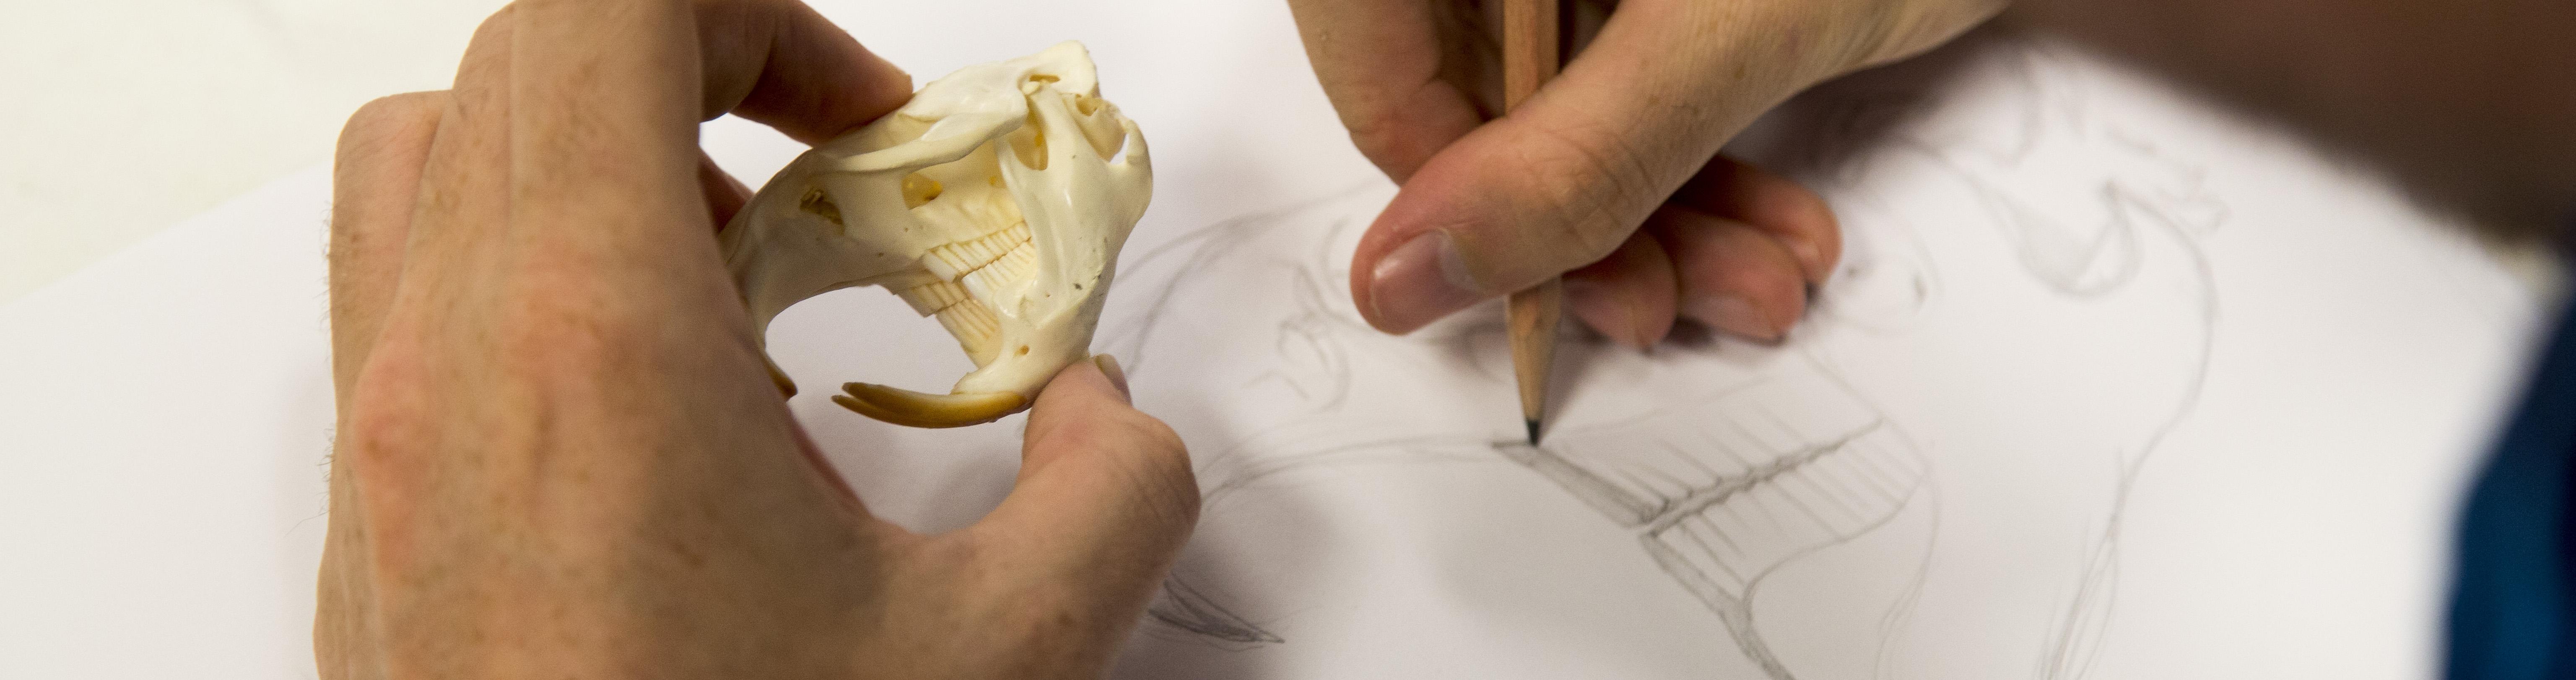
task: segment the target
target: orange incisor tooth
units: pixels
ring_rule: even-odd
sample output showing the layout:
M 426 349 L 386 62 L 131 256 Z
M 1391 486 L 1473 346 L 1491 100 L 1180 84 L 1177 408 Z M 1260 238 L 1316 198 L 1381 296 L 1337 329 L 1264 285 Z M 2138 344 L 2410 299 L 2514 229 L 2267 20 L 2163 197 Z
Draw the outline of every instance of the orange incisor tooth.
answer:
M 853 382 L 844 385 L 845 395 L 833 395 L 832 400 L 850 410 L 884 422 L 911 427 L 934 428 L 959 427 L 991 422 L 1024 409 L 1029 400 L 1015 393 L 1003 392 L 935 395 L 874 384 Z

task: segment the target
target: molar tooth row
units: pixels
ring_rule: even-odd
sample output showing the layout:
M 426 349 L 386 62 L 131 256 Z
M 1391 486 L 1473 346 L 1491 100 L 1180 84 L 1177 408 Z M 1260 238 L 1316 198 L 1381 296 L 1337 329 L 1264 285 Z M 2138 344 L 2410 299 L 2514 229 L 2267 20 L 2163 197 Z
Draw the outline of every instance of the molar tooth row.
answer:
M 969 291 L 957 283 L 949 281 L 935 281 L 930 283 L 897 291 L 897 295 L 911 306 L 919 315 L 926 316 L 932 315 L 969 298 Z
M 931 248 L 921 265 L 942 280 L 953 281 L 963 275 L 976 270 L 1002 257 L 1014 247 L 1031 239 L 1026 222 L 1022 221 L 1002 230 L 976 238 Z
M 1003 255 L 960 279 L 966 290 L 975 299 L 991 304 L 1001 300 L 997 289 L 1008 285 L 1027 282 L 1035 273 L 1037 258 L 1033 244 L 1024 240 Z
M 998 320 L 990 308 L 983 304 L 969 300 L 940 309 L 936 315 L 943 328 L 959 341 L 961 347 L 979 368 L 989 364 L 997 354 L 1000 331 Z

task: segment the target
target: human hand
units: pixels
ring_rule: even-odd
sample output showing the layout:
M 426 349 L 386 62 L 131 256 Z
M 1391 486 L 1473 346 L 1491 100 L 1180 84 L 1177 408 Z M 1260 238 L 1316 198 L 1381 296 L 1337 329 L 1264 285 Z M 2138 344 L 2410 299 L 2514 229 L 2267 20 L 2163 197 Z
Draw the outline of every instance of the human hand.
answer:
M 797 427 L 766 375 L 746 314 L 716 251 L 716 229 L 749 195 L 695 149 L 698 122 L 728 111 L 817 143 L 894 109 L 911 94 L 908 77 L 793 0 L 602 2 L 522 0 L 479 28 L 450 91 L 393 96 L 364 107 L 344 129 L 335 174 L 330 281 L 338 430 L 314 639 L 322 678 L 1096 677 L 1142 609 L 1194 521 L 1199 497 L 1182 444 L 1164 424 L 1130 407 L 1115 362 L 1078 362 L 1057 375 L 1031 409 L 1015 490 L 977 525 L 930 537 L 872 518 Z
M 1364 236 L 1353 258 L 1351 289 L 1361 314 L 1382 331 L 1404 333 L 1473 304 L 1564 274 L 1569 311 L 1613 340 L 1644 348 L 1667 335 L 1677 313 L 1743 337 L 1776 341 L 1804 311 L 1808 286 L 1822 282 L 1840 253 L 1839 231 L 1822 199 L 1795 183 L 1715 154 L 1726 141 L 1778 102 L 1824 79 L 1928 50 L 1997 12 L 2007 0 L 1574 0 L 1574 33 L 1589 45 L 1523 106 L 1501 117 L 1496 0 L 1289 0 L 1311 60 L 1354 143 L 1403 188 Z

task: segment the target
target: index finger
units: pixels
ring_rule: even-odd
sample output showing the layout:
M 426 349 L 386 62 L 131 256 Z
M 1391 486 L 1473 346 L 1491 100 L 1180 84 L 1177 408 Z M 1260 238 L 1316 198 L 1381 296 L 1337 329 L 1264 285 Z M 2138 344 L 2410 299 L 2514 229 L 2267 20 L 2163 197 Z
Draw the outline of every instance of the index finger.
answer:
M 1293 0 L 1289 3 L 1314 71 L 1356 146 L 1395 182 L 1402 183 L 1439 150 L 1480 125 L 1489 114 L 1479 106 L 1476 94 L 1459 89 L 1458 83 L 1481 83 L 1484 72 L 1497 70 L 1489 63 L 1490 41 L 1458 7 L 1447 0 Z M 1451 45 L 1447 41 L 1467 41 L 1467 45 Z
M 708 249 L 688 247 L 712 234 L 698 182 L 697 124 L 704 118 L 734 109 L 805 141 L 822 141 L 891 111 L 909 98 L 909 78 L 803 5 L 789 0 L 519 0 L 486 22 L 466 52 L 423 179 L 423 206 L 446 217 L 417 222 L 410 255 L 464 270 L 499 262 L 511 239 L 538 239 L 555 260 L 615 264 L 651 277 L 678 270 L 709 274 Z
M 619 2 L 584 0 L 522 0 L 517 4 L 508 49 L 513 123 L 520 131 L 543 130 L 546 134 L 519 137 L 517 144 L 546 147 L 516 161 L 517 169 L 547 176 L 557 169 L 578 177 L 616 177 L 618 167 L 583 167 L 596 161 L 630 158 L 640 149 L 694 143 L 695 123 L 729 111 L 776 128 L 799 141 L 818 144 L 893 110 L 910 97 L 910 78 L 805 5 L 793 0 L 726 0 Z
M 1763 111 L 1832 70 L 1841 53 L 1815 36 L 1842 36 L 1816 27 L 1836 20 L 1826 8 L 1792 0 L 1712 4 L 1672 0 L 1625 1 L 1563 72 L 1515 109 L 1440 148 L 1415 171 L 1361 239 L 1351 266 L 1353 298 L 1373 326 L 1404 333 L 1484 298 L 1522 289 L 1608 256 L 1725 142 Z
M 770 126 L 807 145 L 818 145 L 892 111 L 908 100 L 912 90 L 910 75 L 866 49 L 849 34 L 807 6 L 792 0 L 732 0 L 697 3 L 696 14 L 704 70 L 701 118 L 712 118 L 727 112 Z

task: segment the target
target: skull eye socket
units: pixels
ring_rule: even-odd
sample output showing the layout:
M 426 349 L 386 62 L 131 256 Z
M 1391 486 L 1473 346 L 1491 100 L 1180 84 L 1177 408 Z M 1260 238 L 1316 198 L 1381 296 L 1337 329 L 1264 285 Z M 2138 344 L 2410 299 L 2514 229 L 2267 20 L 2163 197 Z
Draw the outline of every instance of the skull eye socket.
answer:
M 907 209 L 918 208 L 940 196 L 945 189 L 941 183 L 918 172 L 914 172 L 906 175 L 903 179 L 901 188 Z
M 840 210 L 828 194 L 820 188 L 811 188 L 799 199 L 798 206 L 801 210 L 818 216 L 836 225 L 843 225 L 843 219 Z
M 1045 171 L 1048 165 L 1048 142 L 1043 123 L 1036 108 L 1031 107 L 1024 125 L 1009 135 L 1009 146 L 1022 165 L 1032 170 Z

